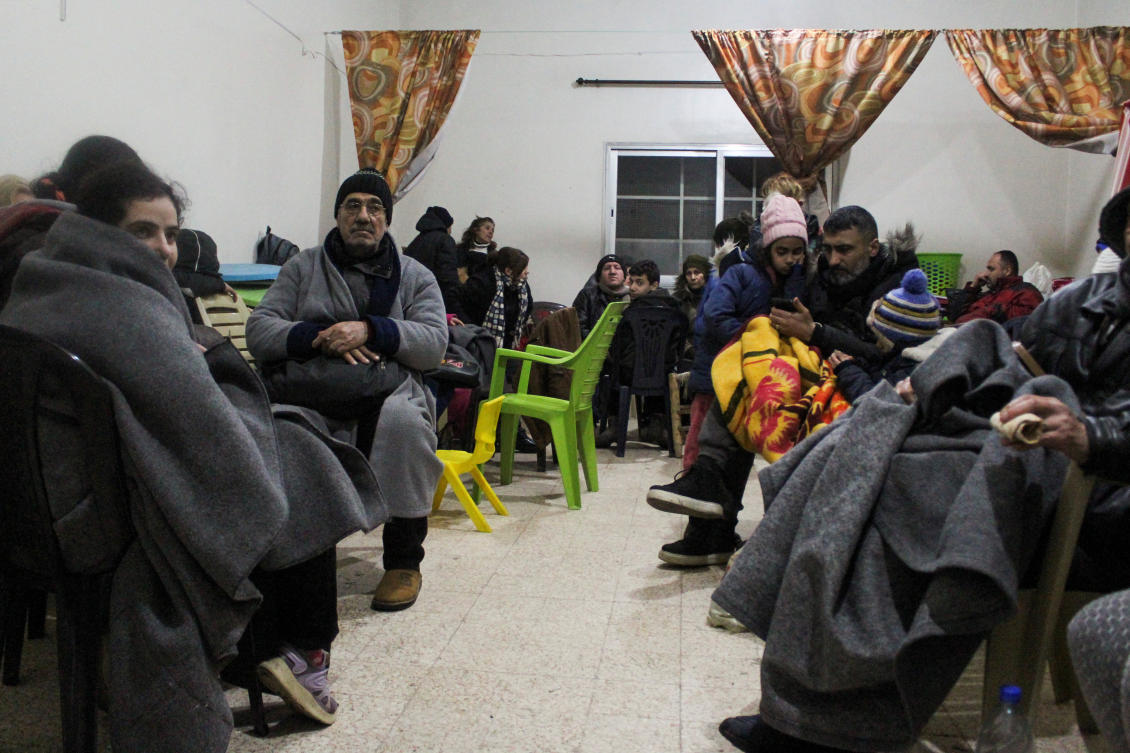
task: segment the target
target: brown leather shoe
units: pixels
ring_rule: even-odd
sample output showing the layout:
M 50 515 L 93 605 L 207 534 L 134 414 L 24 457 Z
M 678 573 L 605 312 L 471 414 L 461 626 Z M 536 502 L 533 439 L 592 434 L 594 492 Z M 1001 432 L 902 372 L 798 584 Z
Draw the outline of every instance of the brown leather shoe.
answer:
M 386 572 L 382 577 L 375 591 L 371 604 L 372 609 L 378 611 L 397 611 L 405 609 L 413 605 L 417 598 L 420 590 L 422 578 L 420 571 L 405 569 L 393 569 Z

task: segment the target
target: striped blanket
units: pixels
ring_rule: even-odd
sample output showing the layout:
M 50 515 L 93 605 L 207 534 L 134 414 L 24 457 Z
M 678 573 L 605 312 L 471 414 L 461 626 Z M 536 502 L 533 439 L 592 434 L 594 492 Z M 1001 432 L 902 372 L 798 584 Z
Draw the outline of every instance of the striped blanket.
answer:
M 836 377 L 817 352 L 798 339 L 781 337 L 767 316 L 757 316 L 748 321 L 740 335 L 717 355 L 711 369 L 713 385 L 728 429 L 742 447 L 773 463 L 799 441 L 844 413 L 850 406 L 836 387 Z

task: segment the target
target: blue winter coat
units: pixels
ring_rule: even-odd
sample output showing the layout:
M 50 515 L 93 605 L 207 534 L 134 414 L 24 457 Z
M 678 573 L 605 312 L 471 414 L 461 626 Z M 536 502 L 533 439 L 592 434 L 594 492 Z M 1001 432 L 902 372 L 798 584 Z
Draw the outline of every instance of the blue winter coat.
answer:
M 804 301 L 805 287 L 805 275 L 803 264 L 796 264 L 778 293 L 774 293 L 774 286 L 765 269 L 754 264 L 740 263 L 728 268 L 715 288 L 708 291 L 701 303 L 695 326 L 695 358 L 689 382 L 691 392 L 714 392 L 710 374 L 711 365 L 718 352 L 735 337 L 750 318 L 769 313 L 771 300 L 776 294 L 786 298 L 801 297 Z

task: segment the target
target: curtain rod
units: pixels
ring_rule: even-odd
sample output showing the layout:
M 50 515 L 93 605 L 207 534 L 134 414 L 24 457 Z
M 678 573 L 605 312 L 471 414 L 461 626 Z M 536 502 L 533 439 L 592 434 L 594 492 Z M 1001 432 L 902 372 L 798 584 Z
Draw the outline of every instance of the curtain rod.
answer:
M 722 82 L 718 80 L 713 81 L 705 80 L 652 80 L 630 79 L 586 79 L 579 76 L 575 81 L 576 85 L 581 87 L 586 86 L 662 87 L 686 87 L 719 88 L 724 86 Z

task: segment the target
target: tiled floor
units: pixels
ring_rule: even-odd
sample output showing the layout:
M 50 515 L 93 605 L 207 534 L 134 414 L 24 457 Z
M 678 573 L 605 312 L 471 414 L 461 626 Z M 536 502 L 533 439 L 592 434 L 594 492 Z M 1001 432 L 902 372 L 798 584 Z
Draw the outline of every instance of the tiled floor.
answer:
M 730 634 L 704 624 L 709 597 L 722 572 L 720 567 L 680 570 L 661 565 L 655 556 L 659 546 L 681 534 L 681 520 L 646 506 L 646 487 L 670 479 L 680 462 L 641 445 L 621 459 L 600 450 L 601 492 L 583 494 L 583 510 L 567 511 L 557 473 L 542 474 L 520 462 L 515 485 L 497 488 L 511 515 L 503 519 L 482 504 L 494 533 L 478 533 L 450 493 L 430 525 L 421 597 L 413 609 L 393 614 L 373 613 L 367 605 L 379 574 L 380 535 L 352 536 L 338 548 L 341 634 L 334 646 L 332 678 L 341 707 L 336 724 L 325 730 L 294 716 L 268 695 L 271 735 L 263 740 L 250 734 L 244 692 L 229 692 L 237 723 L 230 751 L 473 752 L 584 753 L 699 753 L 735 750 L 717 734 L 717 723 L 726 716 L 754 712 L 758 706 L 760 642 L 749 634 Z M 0 753 L 59 750 L 56 687 L 50 640 L 28 644 L 22 686 L 0 689 Z M 932 751 L 971 751 L 970 738 L 976 737 L 979 679 L 972 669 L 928 728 L 922 747 Z M 1077 753 L 1102 746 L 1098 738 L 1080 738 L 1069 708 L 1048 703 L 1038 731 L 1040 753 Z M 755 526 L 761 509 L 755 480 L 750 486 L 739 531 L 745 538 Z

